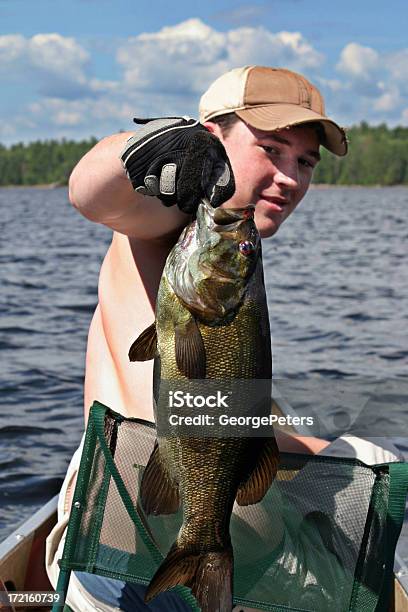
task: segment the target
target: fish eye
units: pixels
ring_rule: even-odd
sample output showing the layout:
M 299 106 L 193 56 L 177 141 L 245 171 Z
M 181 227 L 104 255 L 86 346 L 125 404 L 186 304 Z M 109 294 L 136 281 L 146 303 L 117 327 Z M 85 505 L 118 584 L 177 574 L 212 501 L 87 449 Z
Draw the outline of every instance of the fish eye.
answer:
M 239 250 L 242 255 L 247 256 L 251 255 L 255 250 L 255 246 L 252 241 L 247 240 L 245 240 L 240 242 L 238 246 Z

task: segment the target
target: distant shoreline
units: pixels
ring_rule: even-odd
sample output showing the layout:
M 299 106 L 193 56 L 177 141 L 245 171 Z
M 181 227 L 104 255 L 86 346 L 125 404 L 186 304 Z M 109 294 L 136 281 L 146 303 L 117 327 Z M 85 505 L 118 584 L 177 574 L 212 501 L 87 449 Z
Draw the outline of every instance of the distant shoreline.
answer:
M 63 187 L 67 187 L 68 186 L 63 184 L 57 183 L 50 183 L 48 184 L 44 184 L 22 185 L 0 185 L 1 190 L 2 189 L 22 189 L 26 188 L 43 189 L 54 189 Z
M 362 188 L 366 189 L 370 188 L 385 188 L 408 187 L 408 185 L 403 183 L 394 185 L 383 185 L 379 184 L 373 185 L 364 185 L 358 184 L 344 185 L 336 184 L 316 183 L 312 183 L 308 189 L 315 190 L 333 189 L 356 188 Z M 28 188 L 33 189 L 43 189 L 45 190 L 61 188 L 67 188 L 69 185 L 58 183 L 50 183 L 48 184 L 18 185 L 0 185 L 0 189 L 24 189 Z
M 338 184 L 312 183 L 308 189 L 324 189 L 339 188 L 337 189 L 344 188 L 362 188 L 366 189 L 371 188 L 387 188 L 404 187 L 408 187 L 408 185 L 403 183 L 394 185 L 384 185 L 380 184 L 370 185 L 354 184 L 346 185 Z

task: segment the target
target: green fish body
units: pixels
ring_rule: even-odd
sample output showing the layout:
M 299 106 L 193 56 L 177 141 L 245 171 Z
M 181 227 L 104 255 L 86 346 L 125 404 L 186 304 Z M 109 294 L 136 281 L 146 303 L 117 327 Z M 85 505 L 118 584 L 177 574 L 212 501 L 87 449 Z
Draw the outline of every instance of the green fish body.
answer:
M 169 428 L 169 389 L 186 388 L 193 396 L 204 395 L 207 383 L 221 384 L 222 388 L 239 386 L 238 414 L 250 408 L 253 381 L 259 382 L 268 400 L 260 404 L 260 414 L 269 415 L 272 367 L 270 331 L 263 275 L 260 239 L 253 218 L 253 207 L 242 209 L 214 209 L 204 200 L 198 210 L 196 220 L 185 229 L 167 259 L 161 280 L 156 305 L 156 320 L 132 345 L 129 354 L 131 360 L 155 358 L 153 388 L 158 439 L 143 476 L 140 495 L 143 508 L 150 515 L 176 512 L 181 502 L 183 509 L 183 523 L 175 543 L 152 579 L 146 594 L 147 602 L 159 593 L 179 584 L 189 587 L 204 612 L 229 612 L 232 608 L 233 551 L 229 531 L 229 524 L 234 501 L 243 506 L 261 501 L 276 474 L 279 455 L 272 428 L 266 437 L 224 435 L 221 427 L 214 437 L 208 427 L 203 435 L 197 430 Z M 196 408 L 191 408 L 191 415 L 200 411 Z

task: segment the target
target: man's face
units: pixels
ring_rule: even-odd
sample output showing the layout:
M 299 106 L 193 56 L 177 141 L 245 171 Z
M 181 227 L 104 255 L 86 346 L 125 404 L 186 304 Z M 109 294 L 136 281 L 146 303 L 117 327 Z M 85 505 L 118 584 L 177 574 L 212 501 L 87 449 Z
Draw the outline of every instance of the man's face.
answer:
M 242 207 L 251 204 L 255 204 L 255 221 L 261 236 L 266 237 L 273 235 L 284 221 L 294 210 L 300 202 L 308 189 L 314 168 L 319 160 L 319 140 L 314 129 L 303 126 L 297 126 L 275 132 L 266 132 L 251 127 L 239 120 L 227 135 L 223 136 L 219 126 L 210 122 L 206 124 L 223 143 L 231 162 L 235 178 L 236 188 L 234 196 L 222 206 L 227 207 Z

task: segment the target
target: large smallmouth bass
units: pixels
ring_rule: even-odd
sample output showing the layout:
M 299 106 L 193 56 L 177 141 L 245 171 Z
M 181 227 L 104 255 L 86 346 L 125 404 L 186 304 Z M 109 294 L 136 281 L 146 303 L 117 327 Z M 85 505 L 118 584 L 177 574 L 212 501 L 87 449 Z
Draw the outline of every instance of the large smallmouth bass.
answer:
M 272 428 L 266 436 L 200 435 L 199 429 L 189 434 L 170 431 L 168 424 L 169 414 L 169 394 L 162 389 L 176 389 L 179 382 L 195 392 L 209 381 L 249 382 L 253 380 L 267 382 L 268 397 L 260 413 L 270 414 L 270 388 L 272 369 L 270 332 L 263 274 L 260 238 L 253 219 L 254 206 L 242 209 L 214 208 L 205 199 L 200 204 L 195 221 L 186 227 L 167 259 L 158 291 L 155 322 L 140 335 L 129 351 L 131 361 L 155 358 L 153 390 L 158 438 L 142 478 L 140 494 L 142 506 L 147 514 L 163 514 L 176 512 L 181 502 L 183 509 L 183 522 L 176 540 L 152 579 L 146 593 L 146 601 L 177 585 L 184 585 L 190 588 L 203 612 L 229 612 L 233 605 L 233 551 L 229 531 L 230 519 L 235 499 L 239 505 L 253 504 L 261 500 L 269 488 L 277 470 L 279 455 Z M 250 403 L 244 392 L 240 393 L 242 405 Z

